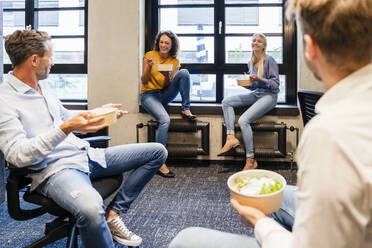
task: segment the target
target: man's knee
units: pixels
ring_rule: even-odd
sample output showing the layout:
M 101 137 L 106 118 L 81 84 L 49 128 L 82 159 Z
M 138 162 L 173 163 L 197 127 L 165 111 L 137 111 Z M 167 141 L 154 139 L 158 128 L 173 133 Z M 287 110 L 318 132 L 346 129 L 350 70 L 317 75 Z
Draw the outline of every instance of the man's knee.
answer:
M 77 225 L 79 228 L 89 226 L 100 226 L 102 221 L 104 220 L 104 216 L 105 212 L 103 203 L 102 198 L 92 197 L 94 198 L 87 200 L 89 199 L 82 201 L 84 202 L 77 211 L 77 215 L 76 217 L 77 221 Z

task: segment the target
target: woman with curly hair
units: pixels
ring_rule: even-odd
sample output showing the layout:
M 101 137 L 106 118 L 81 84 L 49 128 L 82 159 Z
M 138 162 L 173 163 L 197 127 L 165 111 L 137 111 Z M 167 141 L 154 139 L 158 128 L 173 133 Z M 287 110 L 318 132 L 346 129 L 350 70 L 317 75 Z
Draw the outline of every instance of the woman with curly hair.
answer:
M 179 42 L 177 37 L 172 31 L 164 31 L 157 34 L 154 44 L 154 49 L 146 53 L 143 59 L 143 63 L 141 81 L 142 83 L 140 99 L 142 107 L 152 116 L 154 117 L 159 124 L 156 135 L 156 142 L 166 145 L 168 134 L 168 130 L 170 123 L 170 118 L 164 106 L 173 101 L 179 92 L 182 99 L 181 112 L 181 116 L 186 119 L 194 119 L 197 117 L 190 112 L 190 77 L 189 72 L 185 69 L 180 69 L 180 64 L 177 55 L 179 48 Z M 175 175 L 170 169 L 165 164 L 159 169 L 158 174 L 164 177 L 175 177 Z M 158 66 L 163 64 L 168 66 L 171 65 L 172 69 L 168 71 L 158 70 Z

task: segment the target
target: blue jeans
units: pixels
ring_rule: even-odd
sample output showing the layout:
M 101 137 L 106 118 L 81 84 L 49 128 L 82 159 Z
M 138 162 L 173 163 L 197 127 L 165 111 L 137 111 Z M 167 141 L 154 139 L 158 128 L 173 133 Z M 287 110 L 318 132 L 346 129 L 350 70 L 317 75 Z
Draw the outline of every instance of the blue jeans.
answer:
M 254 156 L 253 136 L 251 126 L 250 124 L 274 108 L 277 102 L 277 94 L 272 93 L 269 91 L 261 89 L 257 89 L 245 94 L 236 95 L 225 98 L 222 102 L 222 108 L 224 116 L 224 120 L 226 125 L 227 130 L 227 134 L 234 134 L 234 128 L 235 116 L 234 107 L 250 106 L 240 117 L 238 121 L 239 126 L 240 126 L 246 151 L 246 158 L 253 158 Z
M 142 144 L 134 144 L 111 147 L 105 149 L 105 155 L 107 164 L 107 168 L 103 168 L 94 162 L 90 162 L 89 166 L 91 175 L 75 169 L 65 169 L 56 173 L 50 177 L 39 186 L 37 190 L 47 197 L 52 199 L 60 206 L 70 213 L 75 217 L 84 246 L 88 248 L 95 247 L 99 248 L 114 247 L 112 236 L 105 219 L 105 208 L 102 197 L 92 186 L 90 179 L 120 174 L 133 169 L 126 179 L 118 192 L 107 208 L 115 211 L 119 213 L 126 213 L 132 203 L 137 197 L 146 184 L 147 184 L 165 161 L 167 157 L 167 152 L 163 145 L 156 143 L 146 143 Z
M 255 238 L 246 235 L 223 232 L 215 230 L 197 227 L 190 227 L 181 231 L 170 243 L 169 248 L 235 248 L 239 247 L 250 248 L 256 248 L 260 247 Z M 281 208 L 276 212 L 269 216 L 273 218 L 289 230 L 291 230 L 295 216 L 295 197 L 294 193 L 296 188 L 295 186 L 287 186 L 284 192 Z
M 181 110 L 190 110 L 190 77 L 189 73 L 186 69 L 182 69 L 176 73 L 170 84 L 168 88 L 162 90 L 146 91 L 141 94 L 140 97 L 141 104 L 148 113 L 155 118 L 159 125 L 157 130 L 156 137 L 156 142 L 160 143 L 166 146 L 167 139 L 168 135 L 168 131 L 170 123 L 170 118 L 164 106 L 173 101 L 179 92 L 180 92 L 182 100 Z

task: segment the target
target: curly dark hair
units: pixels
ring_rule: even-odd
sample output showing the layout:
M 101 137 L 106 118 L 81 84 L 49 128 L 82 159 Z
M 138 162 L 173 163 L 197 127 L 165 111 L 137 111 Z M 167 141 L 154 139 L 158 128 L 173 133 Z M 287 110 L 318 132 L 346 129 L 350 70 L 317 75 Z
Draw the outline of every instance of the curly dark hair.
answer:
M 163 35 L 164 35 L 168 36 L 171 40 L 172 42 L 172 46 L 170 52 L 169 50 L 169 55 L 174 58 L 176 58 L 178 53 L 179 47 L 179 42 L 178 38 L 176 34 L 169 30 L 165 31 L 161 31 L 157 34 L 155 39 L 154 44 L 153 50 L 157 51 L 161 50 L 159 48 L 160 37 Z
M 5 49 L 12 63 L 13 68 L 14 67 L 21 64 L 31 55 L 36 54 L 41 57 L 43 57 L 45 52 L 47 52 L 47 47 L 45 42 L 51 39 L 51 38 L 47 33 L 42 31 L 28 30 L 15 30 L 12 34 L 5 36 Z

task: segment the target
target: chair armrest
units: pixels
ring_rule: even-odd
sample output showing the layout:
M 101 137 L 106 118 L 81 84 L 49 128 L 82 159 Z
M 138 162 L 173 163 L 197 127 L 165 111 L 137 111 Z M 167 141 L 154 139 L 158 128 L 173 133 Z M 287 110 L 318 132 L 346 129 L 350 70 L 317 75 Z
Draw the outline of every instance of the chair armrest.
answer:
M 90 143 L 91 147 L 98 148 L 107 148 L 108 146 L 108 141 L 111 140 L 111 137 L 107 136 L 96 136 L 92 137 L 87 137 L 82 139 Z

